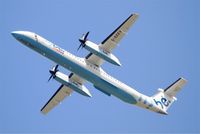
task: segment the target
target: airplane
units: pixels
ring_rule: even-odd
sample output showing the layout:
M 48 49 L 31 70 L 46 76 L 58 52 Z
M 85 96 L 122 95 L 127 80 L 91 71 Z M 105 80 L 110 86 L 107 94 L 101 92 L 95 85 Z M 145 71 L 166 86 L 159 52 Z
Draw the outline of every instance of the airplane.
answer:
M 115 30 L 104 40 L 99 44 L 94 43 L 88 39 L 89 32 L 83 35 L 79 40 L 81 44 L 77 49 L 84 48 L 90 52 L 85 58 L 78 57 L 72 54 L 37 34 L 32 32 L 26 31 L 15 31 L 11 32 L 15 39 L 36 52 L 58 64 L 48 71 L 51 75 L 48 81 L 52 79 L 52 78 L 62 84 L 45 105 L 42 107 L 41 112 L 46 115 L 50 111 L 56 106 L 66 97 L 71 96 L 72 92 L 74 91 L 84 96 L 88 97 L 92 97 L 90 91 L 83 85 L 87 81 L 92 83 L 94 87 L 106 95 L 110 96 L 112 95 L 129 104 L 133 104 L 148 110 L 165 115 L 168 114 L 167 110 L 176 99 L 176 95 L 179 90 L 184 86 L 187 81 L 182 77 L 177 80 L 171 85 L 164 89 L 159 88 L 157 93 L 152 96 L 148 96 L 141 93 L 113 77 L 104 71 L 101 65 L 105 62 L 107 62 L 117 66 L 121 66 L 119 59 L 111 51 L 117 46 L 120 41 L 128 31 L 133 24 L 137 19 L 139 15 L 137 13 L 133 13 Z M 57 69 L 59 65 L 67 69 L 71 72 L 68 76 Z

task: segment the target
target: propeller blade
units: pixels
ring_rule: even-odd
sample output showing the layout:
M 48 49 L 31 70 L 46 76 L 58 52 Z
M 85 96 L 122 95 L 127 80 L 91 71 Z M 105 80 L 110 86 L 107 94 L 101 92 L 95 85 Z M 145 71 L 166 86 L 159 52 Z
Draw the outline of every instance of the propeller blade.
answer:
M 81 43 L 78 48 L 77 51 L 79 50 L 82 45 L 82 43 Z
M 87 39 L 88 34 L 89 36 L 89 31 L 88 31 L 85 36 L 84 39 L 85 43 Z
M 49 77 L 48 82 L 49 82 L 53 76 L 53 74 Z
M 57 71 L 59 71 L 58 68 L 59 65 L 58 64 L 50 70 L 49 71 L 51 75 L 48 80 L 48 83 L 52 78 L 53 77 L 54 78 Z
M 77 51 L 82 47 L 82 48 L 85 47 L 85 43 L 87 40 L 88 34 L 89 36 L 89 30 L 85 35 L 84 33 L 80 39 L 79 37 L 79 40 L 81 43 L 78 48 Z
M 57 64 L 54 70 L 55 72 L 59 71 L 57 69 L 59 65 Z

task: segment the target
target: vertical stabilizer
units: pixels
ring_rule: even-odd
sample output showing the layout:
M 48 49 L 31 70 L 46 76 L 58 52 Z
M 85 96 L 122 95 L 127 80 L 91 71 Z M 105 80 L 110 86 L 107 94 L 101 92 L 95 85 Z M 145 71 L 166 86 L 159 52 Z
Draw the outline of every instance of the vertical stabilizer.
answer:
M 173 83 L 165 89 L 164 90 L 162 89 L 157 89 L 159 90 L 158 93 L 157 93 L 153 96 L 152 97 L 152 98 L 156 105 L 157 106 L 163 111 L 167 113 L 167 110 L 176 99 L 177 101 L 176 96 L 177 92 L 184 86 L 187 81 L 183 78 L 179 78 L 178 80 Z

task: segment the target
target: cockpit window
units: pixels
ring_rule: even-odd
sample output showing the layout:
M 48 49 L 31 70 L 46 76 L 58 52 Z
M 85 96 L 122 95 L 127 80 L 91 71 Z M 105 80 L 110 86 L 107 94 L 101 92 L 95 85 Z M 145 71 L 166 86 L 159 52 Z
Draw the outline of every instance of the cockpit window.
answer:
M 35 39 L 38 43 L 38 38 L 36 34 L 35 35 Z

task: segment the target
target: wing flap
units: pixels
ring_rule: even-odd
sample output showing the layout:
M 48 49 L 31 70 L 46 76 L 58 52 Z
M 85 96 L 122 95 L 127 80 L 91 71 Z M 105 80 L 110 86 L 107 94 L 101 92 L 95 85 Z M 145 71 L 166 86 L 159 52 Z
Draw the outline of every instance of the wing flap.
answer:
M 69 77 L 70 81 L 76 82 L 80 85 L 82 85 L 85 81 L 86 80 L 82 78 L 78 75 L 74 73 L 70 73 Z
M 59 88 L 49 100 L 44 106 L 41 110 L 42 113 L 45 114 L 46 114 L 50 111 L 57 105 L 62 101 L 63 101 L 64 98 L 68 96 L 70 96 L 71 92 L 72 94 L 72 89 L 70 89 L 70 88 L 63 85 L 62 84 Z
M 92 64 L 93 64 L 97 66 L 101 66 L 99 65 L 103 64 L 104 60 L 94 54 L 90 53 L 86 56 L 86 60 Z

